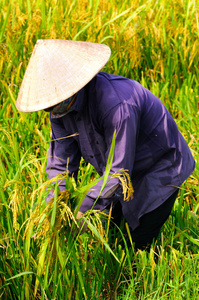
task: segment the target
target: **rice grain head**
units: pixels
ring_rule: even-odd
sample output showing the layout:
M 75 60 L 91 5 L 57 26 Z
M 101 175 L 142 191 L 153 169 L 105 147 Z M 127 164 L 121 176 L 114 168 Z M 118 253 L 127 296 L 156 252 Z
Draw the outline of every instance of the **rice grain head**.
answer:
M 117 172 L 111 175 L 111 178 L 117 178 L 121 181 L 123 190 L 124 200 L 124 201 L 128 201 L 132 199 L 133 198 L 133 194 L 134 192 L 130 176 L 127 170 L 121 170 L 121 174 L 120 172 Z

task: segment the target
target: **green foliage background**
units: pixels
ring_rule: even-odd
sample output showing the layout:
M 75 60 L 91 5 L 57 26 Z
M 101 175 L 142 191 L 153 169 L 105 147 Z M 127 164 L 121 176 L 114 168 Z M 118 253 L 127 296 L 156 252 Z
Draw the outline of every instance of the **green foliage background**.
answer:
M 46 0 L 0 0 L 0 7 L 0 150 L 0 298 L 5 299 L 172 299 L 199 299 L 199 272 L 198 255 L 199 238 L 198 169 L 199 87 L 199 3 L 195 0 L 142 0 L 138 1 L 98 0 Z M 182 187 L 171 216 L 165 225 L 158 241 L 158 262 L 152 248 L 150 254 L 143 252 L 136 253 L 119 244 L 124 238 L 121 232 L 114 236 L 114 242 L 110 244 L 110 236 L 108 228 L 104 234 L 97 216 L 90 222 L 90 231 L 75 240 L 66 229 L 70 218 L 66 213 L 70 209 L 73 216 L 74 208 L 69 200 L 80 201 L 96 175 L 92 167 L 81 162 L 78 185 L 66 178 L 69 193 L 61 196 L 57 205 L 53 205 L 49 212 L 41 217 L 45 209 L 45 188 L 49 185 L 45 173 L 45 167 L 50 136 L 50 126 L 47 113 L 43 112 L 24 114 L 16 110 L 15 103 L 22 80 L 33 48 L 37 40 L 46 38 L 73 39 L 107 44 L 112 50 L 111 57 L 103 71 L 122 75 L 137 80 L 159 97 L 174 117 L 192 152 L 196 161 L 196 170 Z M 35 241 L 32 235 L 45 227 L 49 220 L 50 234 L 44 240 Z M 35 225 L 33 219 L 39 221 Z M 66 236 L 67 243 L 63 242 Z

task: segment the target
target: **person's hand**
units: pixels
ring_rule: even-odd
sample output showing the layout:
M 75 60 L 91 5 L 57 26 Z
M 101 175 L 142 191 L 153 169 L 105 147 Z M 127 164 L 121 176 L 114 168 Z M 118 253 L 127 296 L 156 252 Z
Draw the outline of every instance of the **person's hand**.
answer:
M 77 236 L 78 234 L 80 235 L 84 233 L 87 229 L 87 223 L 83 220 L 85 219 L 80 219 L 83 217 L 83 213 L 80 211 L 79 210 L 76 217 L 77 221 L 79 227 L 75 226 L 72 233 L 73 236 Z
M 83 217 L 83 213 L 80 211 L 78 211 L 77 214 L 76 219 L 78 220 Z

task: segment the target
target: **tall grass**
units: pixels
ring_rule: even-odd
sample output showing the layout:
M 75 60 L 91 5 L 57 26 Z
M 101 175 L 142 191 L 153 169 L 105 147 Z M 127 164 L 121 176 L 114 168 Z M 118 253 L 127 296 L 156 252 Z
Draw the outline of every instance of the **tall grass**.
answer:
M 111 47 L 112 55 L 104 70 L 113 73 L 132 78 L 140 82 L 160 98 L 172 114 L 198 162 L 198 146 L 199 108 L 198 104 L 199 86 L 199 39 L 198 2 L 194 0 L 172 1 L 141 0 L 137 1 L 75 0 L 71 1 L 59 0 L 25 0 L 0 1 L 0 101 L 1 105 L 0 116 L 0 298 L 5 299 L 189 299 L 199 299 L 199 239 L 198 232 L 199 226 L 198 181 L 199 173 L 198 164 L 192 176 L 182 186 L 171 216 L 165 225 L 156 245 L 152 246 L 150 254 L 141 251 L 134 253 L 133 247 L 128 250 L 124 238 L 128 231 L 124 220 L 120 228 L 109 228 L 110 220 L 106 221 L 106 229 L 102 225 L 103 215 L 96 214 L 85 216 L 85 221 L 90 229 L 82 235 L 72 236 L 71 226 L 75 228 L 75 208 L 82 200 L 86 192 L 98 176 L 92 166 L 81 161 L 77 185 L 73 180 L 66 178 L 67 192 L 60 194 L 56 184 L 57 193 L 52 206 L 46 207 L 46 187 L 50 187 L 45 172 L 48 145 L 50 140 L 50 126 L 47 113 L 43 112 L 28 114 L 19 113 L 16 109 L 15 102 L 30 55 L 37 39 L 54 38 L 80 40 L 105 43 Z

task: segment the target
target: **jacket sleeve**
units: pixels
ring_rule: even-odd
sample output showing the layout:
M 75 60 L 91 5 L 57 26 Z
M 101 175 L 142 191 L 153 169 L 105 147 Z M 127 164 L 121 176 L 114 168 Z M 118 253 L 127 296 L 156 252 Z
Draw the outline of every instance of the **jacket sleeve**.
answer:
M 66 169 L 68 166 L 68 172 L 69 176 L 74 176 L 75 180 L 77 180 L 77 176 L 81 155 L 77 143 L 73 137 L 68 137 L 72 135 L 71 133 L 66 131 L 61 118 L 56 119 L 51 119 L 51 125 L 52 135 L 50 144 L 48 152 L 48 160 L 46 170 L 49 180 L 60 174 L 66 174 Z M 65 189 L 65 180 L 59 181 L 59 187 L 61 191 Z M 53 196 L 53 190 L 51 190 L 47 197 L 47 203 Z
M 134 163 L 136 145 L 137 135 L 139 128 L 139 124 L 140 114 L 138 109 L 127 103 L 122 103 L 113 108 L 103 119 L 103 128 L 104 136 L 107 147 L 106 156 L 106 160 L 107 160 L 111 145 L 114 132 L 116 129 L 116 134 L 114 155 L 110 173 L 112 174 L 118 172 L 122 169 L 127 170 L 130 176 L 132 175 Z M 115 191 L 120 188 L 120 180 L 117 178 L 111 178 L 108 182 L 96 204 L 95 205 L 94 209 L 104 210 L 115 198 L 114 197 Z M 83 202 L 80 208 L 80 211 L 84 212 L 89 209 L 91 209 L 95 201 L 99 194 L 103 182 L 103 178 L 94 186 L 94 190 L 88 192 L 86 197 Z M 105 173 L 105 167 L 104 170 Z

